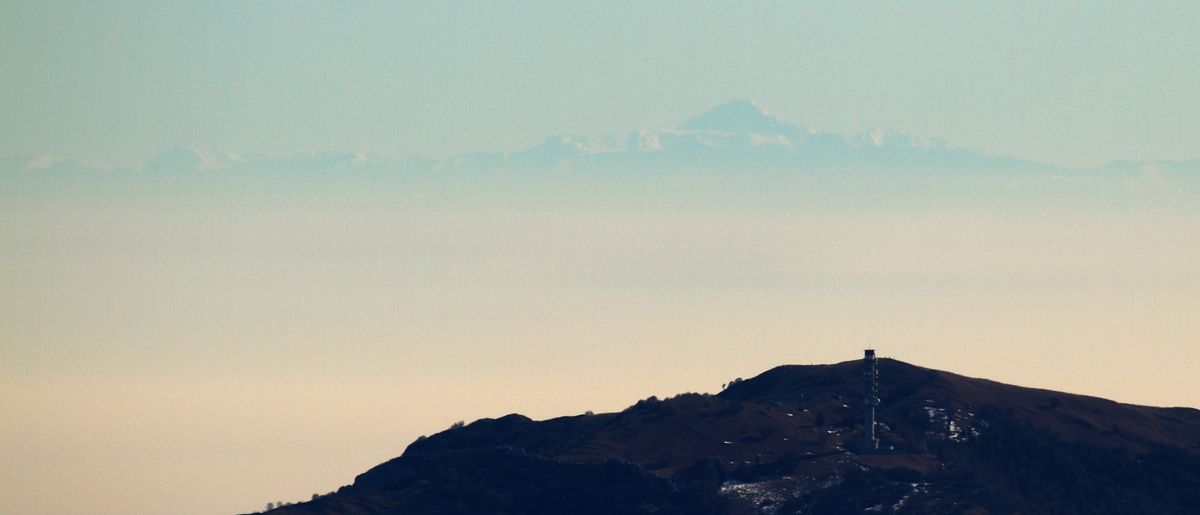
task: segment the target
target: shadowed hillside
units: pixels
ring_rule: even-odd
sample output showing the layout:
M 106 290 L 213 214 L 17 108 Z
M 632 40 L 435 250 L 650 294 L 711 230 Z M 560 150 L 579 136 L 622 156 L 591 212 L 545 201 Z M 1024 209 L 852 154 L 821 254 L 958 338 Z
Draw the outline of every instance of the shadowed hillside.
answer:
M 877 417 L 882 450 L 869 454 L 856 452 L 863 435 L 861 404 L 862 379 L 858 361 L 816 366 L 781 366 L 744 381 L 736 381 L 716 395 L 690 393 L 663 400 L 650 397 L 621 412 L 534 421 L 516 414 L 476 422 L 417 440 L 400 456 L 362 474 L 334 494 L 271 511 L 276 514 L 527 513 L 1022 513 L 1195 513 L 1200 503 L 1200 410 L 1136 406 L 1090 397 L 1014 386 L 942 372 L 885 359 L 880 361 L 881 402 Z

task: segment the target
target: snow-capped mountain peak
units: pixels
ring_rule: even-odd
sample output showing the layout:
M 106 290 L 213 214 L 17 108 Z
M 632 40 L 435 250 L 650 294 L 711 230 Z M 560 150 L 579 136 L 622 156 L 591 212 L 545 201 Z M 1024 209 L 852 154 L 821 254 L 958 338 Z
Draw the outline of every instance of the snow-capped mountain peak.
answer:
M 925 150 L 951 148 L 947 142 L 940 139 L 921 136 L 885 129 L 874 129 L 849 137 L 848 141 L 853 147 L 898 148 L 905 148 Z
M 750 133 L 768 135 L 780 135 L 787 136 L 808 133 L 801 126 L 787 122 L 769 114 L 756 103 L 743 100 L 735 100 L 716 107 L 704 113 L 689 119 L 679 126 L 679 130 L 736 133 Z

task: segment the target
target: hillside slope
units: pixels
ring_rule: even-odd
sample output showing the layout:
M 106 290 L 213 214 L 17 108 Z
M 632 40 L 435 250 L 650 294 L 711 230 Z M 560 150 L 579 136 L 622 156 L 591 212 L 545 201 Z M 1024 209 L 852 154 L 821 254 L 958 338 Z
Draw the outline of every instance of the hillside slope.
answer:
M 1200 503 L 1200 411 L 1186 408 L 1159 408 L 1121 404 L 1103 399 L 1020 387 L 933 370 L 885 359 L 880 361 L 881 404 L 878 415 L 882 452 L 856 453 L 863 434 L 859 361 L 813 366 L 782 366 L 729 386 L 718 395 L 684 394 L 668 399 L 647 398 L 621 412 L 534 421 L 517 414 L 479 421 L 414 441 L 401 456 L 366 471 L 335 494 L 271 511 L 277 515 L 443 513 L 864 513 L 1195 513 Z

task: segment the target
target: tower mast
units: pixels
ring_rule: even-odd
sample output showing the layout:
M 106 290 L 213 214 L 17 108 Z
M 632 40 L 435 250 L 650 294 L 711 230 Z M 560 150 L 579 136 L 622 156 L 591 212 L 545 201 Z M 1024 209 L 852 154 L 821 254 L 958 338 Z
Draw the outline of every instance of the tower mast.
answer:
M 863 448 L 863 452 L 872 452 L 878 450 L 879 443 L 875 433 L 875 411 L 880 402 L 878 394 L 878 373 L 877 362 L 874 349 L 866 349 L 864 353 L 862 368 L 864 380 L 864 427 L 865 425 Z

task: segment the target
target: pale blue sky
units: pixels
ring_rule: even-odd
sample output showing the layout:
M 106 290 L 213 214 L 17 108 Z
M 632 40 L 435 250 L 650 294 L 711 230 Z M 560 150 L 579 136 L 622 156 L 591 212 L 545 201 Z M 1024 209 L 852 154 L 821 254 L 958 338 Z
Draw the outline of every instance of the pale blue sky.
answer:
M 0 155 L 46 154 L 106 166 L 136 166 L 171 146 L 202 146 L 230 152 L 280 154 L 317 151 L 365 151 L 398 158 L 415 152 L 442 158 L 463 152 L 520 150 L 556 133 L 608 133 L 667 128 L 735 97 L 754 100 L 781 117 L 821 131 L 846 133 L 882 126 L 946 140 L 965 149 L 1067 165 L 1092 166 L 1115 160 L 1192 160 L 1200 154 L 1200 5 L 1190 2 L 476 2 L 81 2 L 8 0 L 0 10 Z

